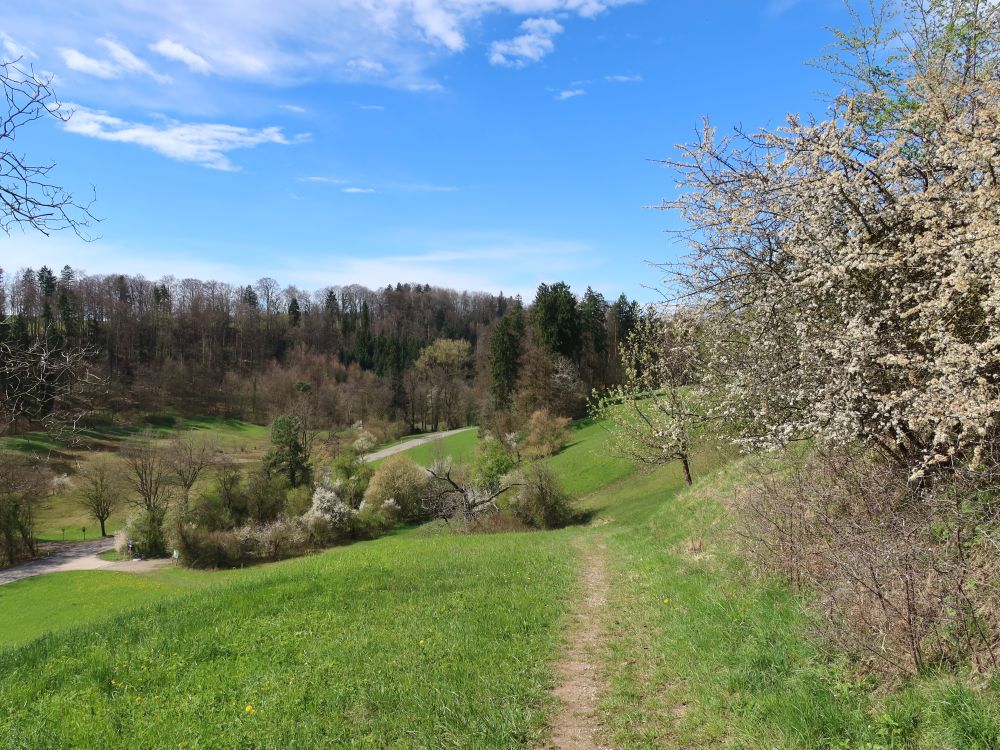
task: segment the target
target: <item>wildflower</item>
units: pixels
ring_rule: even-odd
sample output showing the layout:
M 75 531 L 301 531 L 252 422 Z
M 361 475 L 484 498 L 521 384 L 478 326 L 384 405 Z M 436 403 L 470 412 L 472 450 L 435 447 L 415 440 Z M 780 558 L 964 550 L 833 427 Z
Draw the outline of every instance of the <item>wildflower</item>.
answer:
M 254 708 L 251 704 L 247 704 L 245 707 L 245 711 L 247 714 L 251 714 L 255 713 L 255 709 Z
M 670 601 L 669 597 L 664 597 L 663 602 L 665 604 L 669 604 L 670 602 Z

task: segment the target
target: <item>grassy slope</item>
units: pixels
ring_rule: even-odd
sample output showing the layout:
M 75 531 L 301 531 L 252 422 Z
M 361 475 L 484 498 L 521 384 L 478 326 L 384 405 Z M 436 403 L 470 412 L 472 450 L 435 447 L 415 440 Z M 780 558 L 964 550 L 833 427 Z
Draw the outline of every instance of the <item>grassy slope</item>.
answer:
M 112 614 L 229 579 L 240 572 L 224 573 L 207 573 L 172 567 L 142 575 L 103 571 L 80 571 L 30 578 L 0 587 L 0 647 L 18 645 L 44 634 L 69 628 L 104 619 Z
M 42 432 L 0 440 L 0 447 L 47 458 L 56 473 L 78 472 L 94 457 L 102 453 L 117 451 L 129 437 L 134 436 L 141 428 L 108 426 L 82 430 L 74 436 L 79 443 L 69 447 L 54 441 Z M 214 440 L 224 451 L 241 456 L 259 456 L 266 446 L 268 435 L 266 427 L 235 420 L 205 418 L 180 420 L 180 428 L 151 427 L 152 433 L 165 440 L 182 432 L 192 432 Z M 81 508 L 72 491 L 48 497 L 37 515 L 36 537 L 43 540 L 81 540 L 84 536 L 83 528 L 87 529 L 85 538 L 94 539 L 99 535 L 99 525 Z M 110 518 L 107 525 L 107 533 L 114 533 L 124 521 L 128 509 L 123 509 Z
M 745 478 L 740 462 L 717 471 L 704 457 L 700 467 L 709 474 L 691 490 L 683 490 L 676 466 L 639 476 L 588 497 L 588 504 L 611 522 L 603 528 L 617 584 L 612 586 L 608 647 L 611 690 L 602 707 L 616 749 L 687 747 L 888 749 L 903 748 L 1000 748 L 1000 681 L 980 691 L 952 675 L 929 676 L 893 692 L 878 691 L 872 682 L 853 678 L 849 666 L 807 638 L 808 622 L 796 597 L 779 583 L 754 577 L 734 551 L 738 546 L 724 501 Z
M 559 532 L 470 537 L 426 536 L 417 531 L 247 572 L 234 585 L 181 597 L 172 591 L 159 607 L 139 608 L 96 627 L 54 635 L 4 655 L 0 669 L 0 747 L 106 746 L 113 727 L 123 745 L 210 747 L 350 746 L 361 747 L 512 747 L 533 745 L 544 720 L 547 669 L 568 604 L 576 594 L 573 575 L 581 546 L 606 542 L 612 574 L 607 643 L 610 690 L 601 708 L 614 746 L 623 750 L 670 747 L 805 748 L 1000 748 L 1000 682 L 977 689 L 949 675 L 929 676 L 895 692 L 877 691 L 806 638 L 808 624 L 795 597 L 779 584 L 753 577 L 737 555 L 725 500 L 742 479 L 742 465 L 703 454 L 694 466 L 704 477 L 693 490 L 684 490 L 676 467 L 630 476 L 628 466 L 607 456 L 599 426 L 582 424 L 573 445 L 550 461 L 563 480 L 599 518 L 594 525 Z
M 5 654 L 0 671 L 0 746 L 7 748 L 206 747 L 408 747 L 507 748 L 531 743 L 541 730 L 550 678 L 544 662 L 555 651 L 564 611 L 575 594 L 573 557 L 565 534 L 484 536 L 391 537 L 256 571 L 234 584 L 135 610 L 94 627 L 47 637 Z

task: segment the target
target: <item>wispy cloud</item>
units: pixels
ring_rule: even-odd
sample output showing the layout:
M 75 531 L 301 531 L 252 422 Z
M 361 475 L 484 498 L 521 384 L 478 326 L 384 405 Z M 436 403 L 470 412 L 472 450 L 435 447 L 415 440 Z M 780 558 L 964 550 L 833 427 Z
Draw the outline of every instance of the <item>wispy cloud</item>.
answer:
M 97 40 L 97 44 L 104 48 L 106 56 L 101 58 L 92 57 L 74 48 L 60 48 L 60 53 L 66 66 L 72 70 L 104 79 L 115 79 L 131 75 L 147 76 L 161 83 L 169 83 L 171 78 L 156 71 L 145 61 L 137 56 L 125 46 L 113 38 L 103 37 Z
M 537 62 L 554 50 L 553 38 L 563 31 L 563 26 L 552 18 L 530 18 L 521 23 L 521 29 L 523 33 L 509 40 L 497 41 L 491 45 L 489 56 L 490 64 L 513 67 L 523 67 L 527 64 Z
M 287 104 L 283 104 L 279 106 L 284 110 L 292 112 L 296 114 L 303 114 L 307 112 L 307 109 L 303 106 Z
M 186 47 L 181 43 L 168 39 L 164 39 L 154 44 L 150 45 L 150 49 L 167 58 L 182 63 L 191 71 L 202 74 L 208 74 L 212 72 L 212 67 L 205 58 Z
M 603 80 L 614 83 L 622 83 L 641 82 L 643 79 L 641 75 L 606 75 Z
M 359 109 L 369 111 L 384 111 L 384 105 L 365 104 L 361 104 L 357 106 Z
M 296 178 L 300 182 L 327 184 L 337 185 L 344 184 L 348 182 L 347 180 L 324 176 L 304 176 Z
M 585 95 L 587 90 L 577 88 L 577 89 L 562 90 L 557 94 L 556 99 L 560 101 L 564 101 L 573 98 Z
M 301 140 L 304 136 L 288 139 L 278 127 L 255 129 L 216 123 L 185 123 L 169 120 L 156 124 L 132 122 L 100 112 L 74 106 L 74 114 L 64 126 L 69 132 L 101 140 L 139 145 L 176 160 L 195 163 L 208 168 L 234 172 L 239 168 L 231 162 L 227 155 L 231 151 L 250 148 L 264 144 L 286 145 Z
M 375 189 L 371 188 L 351 187 L 347 187 L 342 189 L 342 193 L 353 194 L 367 194 L 376 193 Z
M 0 43 L 7 54 L 11 59 L 32 60 L 37 59 L 38 55 L 32 50 L 16 41 L 6 33 L 0 31 Z

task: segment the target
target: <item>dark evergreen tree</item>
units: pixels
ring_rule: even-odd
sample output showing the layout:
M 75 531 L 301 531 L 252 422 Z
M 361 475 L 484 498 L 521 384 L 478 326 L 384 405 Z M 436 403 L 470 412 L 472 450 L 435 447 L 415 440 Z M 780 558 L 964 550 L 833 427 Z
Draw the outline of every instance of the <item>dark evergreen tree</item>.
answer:
M 580 318 L 577 301 L 569 286 L 562 281 L 549 286 L 543 283 L 538 287 L 532 310 L 532 320 L 539 343 L 550 353 L 560 354 L 574 360 L 580 351 Z

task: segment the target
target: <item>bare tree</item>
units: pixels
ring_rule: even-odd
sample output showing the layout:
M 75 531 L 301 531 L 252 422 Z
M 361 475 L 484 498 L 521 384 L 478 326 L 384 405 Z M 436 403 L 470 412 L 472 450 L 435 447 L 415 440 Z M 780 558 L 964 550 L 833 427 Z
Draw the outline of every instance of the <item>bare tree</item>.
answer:
M 45 336 L 26 344 L 11 337 L 5 340 L 0 336 L 0 421 L 5 427 L 16 431 L 19 421 L 43 424 L 46 428 L 73 427 L 88 410 L 88 392 L 102 385 L 104 381 L 88 368 L 88 361 L 93 352 L 90 348 L 63 348 L 52 337 Z
M 432 479 L 422 501 L 423 509 L 433 517 L 447 521 L 454 518 L 458 518 L 466 522 L 470 522 L 485 514 L 499 511 L 497 499 L 517 484 L 504 484 L 486 489 L 473 486 L 457 471 L 450 461 L 437 461 L 428 471 Z
M 12 146 L 18 131 L 31 122 L 49 117 L 62 121 L 68 120 L 72 112 L 64 108 L 51 87 L 51 77 L 42 77 L 19 59 L 0 62 L 0 83 L 7 106 L 7 112 L 0 116 L 0 226 L 8 235 L 14 227 L 30 227 L 47 235 L 55 231 L 70 229 L 84 239 L 91 239 L 87 231 L 96 220 L 90 210 L 91 202 L 81 203 L 63 188 L 53 183 L 50 177 L 54 164 L 34 164 L 14 151 Z
M 108 456 L 101 456 L 87 467 L 83 473 L 79 497 L 79 502 L 90 515 L 99 523 L 102 537 L 106 536 L 106 522 L 122 503 L 121 471 L 115 460 Z
M 134 494 L 130 504 L 148 513 L 151 522 L 162 525 L 171 501 L 171 471 L 163 453 L 153 445 L 153 435 L 146 433 L 138 439 L 132 442 L 122 453 L 125 466 L 125 483 Z
M 185 436 L 172 441 L 166 450 L 164 457 L 168 469 L 174 484 L 182 489 L 183 508 L 187 508 L 190 498 L 190 493 L 192 488 L 204 471 L 212 462 L 218 450 L 217 442 L 197 437 Z

